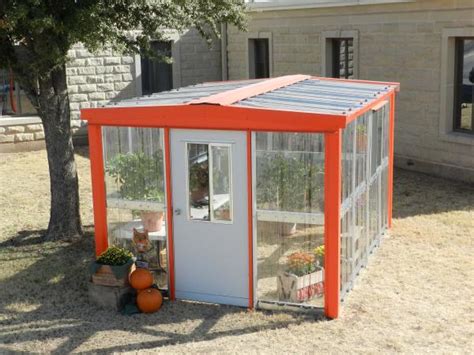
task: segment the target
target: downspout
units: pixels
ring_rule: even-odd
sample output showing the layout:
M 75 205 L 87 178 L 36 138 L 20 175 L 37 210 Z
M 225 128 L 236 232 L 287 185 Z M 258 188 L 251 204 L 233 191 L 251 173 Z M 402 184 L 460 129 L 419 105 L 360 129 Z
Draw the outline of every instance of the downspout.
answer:
M 221 73 L 222 79 L 223 81 L 228 80 L 228 66 L 227 45 L 227 23 L 222 23 L 221 26 Z

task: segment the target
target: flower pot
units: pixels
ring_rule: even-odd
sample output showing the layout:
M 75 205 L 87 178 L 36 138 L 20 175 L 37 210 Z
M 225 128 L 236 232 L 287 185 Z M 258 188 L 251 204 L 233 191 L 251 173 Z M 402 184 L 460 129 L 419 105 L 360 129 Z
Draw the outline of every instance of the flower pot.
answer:
M 154 211 L 143 211 L 141 212 L 141 216 L 143 227 L 143 228 L 149 231 L 150 232 L 156 232 L 161 230 L 163 222 L 164 216 L 164 214 L 161 210 L 160 212 Z
M 324 292 L 324 269 L 320 267 L 318 270 L 310 274 L 299 276 L 285 272 L 280 272 L 277 277 L 277 282 L 278 296 L 280 301 L 284 301 L 297 303 L 307 301 L 315 297 L 321 297 Z
M 108 286 L 128 286 L 128 277 L 133 261 L 131 258 L 130 261 L 123 265 L 118 266 L 112 265 L 105 265 L 93 262 L 91 266 L 92 276 L 92 282 L 97 285 Z

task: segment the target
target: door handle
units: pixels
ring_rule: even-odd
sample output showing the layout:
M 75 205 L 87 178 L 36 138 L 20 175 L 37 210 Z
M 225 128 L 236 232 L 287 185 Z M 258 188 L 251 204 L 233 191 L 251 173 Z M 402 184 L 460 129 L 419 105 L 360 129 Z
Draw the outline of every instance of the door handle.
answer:
M 181 215 L 181 209 L 178 208 L 174 210 L 174 213 L 177 215 Z

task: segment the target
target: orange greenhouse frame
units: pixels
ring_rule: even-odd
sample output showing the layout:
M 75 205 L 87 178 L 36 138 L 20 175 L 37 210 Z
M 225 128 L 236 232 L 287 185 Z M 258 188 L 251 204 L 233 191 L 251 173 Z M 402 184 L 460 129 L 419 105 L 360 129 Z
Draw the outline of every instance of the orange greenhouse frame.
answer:
M 324 133 L 325 139 L 325 168 L 324 189 L 325 203 L 324 214 L 325 276 L 324 291 L 325 297 L 324 312 L 327 317 L 333 319 L 338 317 L 340 309 L 340 230 L 342 130 L 352 121 L 361 115 L 387 101 L 390 103 L 389 123 L 388 176 L 388 228 L 392 226 L 394 128 L 395 96 L 400 83 L 322 78 L 303 75 L 292 75 L 266 80 L 252 85 L 227 91 L 183 104 L 162 106 L 107 107 L 81 110 L 81 119 L 88 121 L 88 127 L 94 215 L 96 255 L 102 253 L 108 246 L 107 218 L 102 135 L 102 126 L 115 126 L 164 128 L 166 200 L 168 233 L 167 238 L 169 254 L 169 292 L 171 301 L 175 299 L 175 290 L 173 250 L 173 217 L 170 150 L 170 129 L 188 129 L 245 131 L 247 135 L 247 178 L 248 210 L 249 300 L 248 309 L 254 309 L 254 284 L 252 206 L 252 179 L 251 132 L 258 131 Z M 323 114 L 288 111 L 282 111 L 260 108 L 244 108 L 230 105 L 241 100 L 287 86 L 309 78 L 324 80 L 337 80 L 372 84 L 389 85 L 393 88 L 369 104 L 347 115 Z

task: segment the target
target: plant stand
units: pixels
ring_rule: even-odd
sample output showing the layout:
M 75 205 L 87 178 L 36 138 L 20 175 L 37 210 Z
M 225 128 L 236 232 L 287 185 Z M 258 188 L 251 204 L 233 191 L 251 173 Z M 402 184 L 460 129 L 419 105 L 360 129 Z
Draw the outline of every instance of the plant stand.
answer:
M 91 278 L 93 283 L 97 285 L 122 287 L 128 286 L 128 276 L 134 260 L 130 260 L 127 264 L 119 266 L 102 265 L 95 262 L 91 265 L 92 276 Z
M 88 294 L 90 302 L 102 308 L 112 309 L 118 311 L 119 311 L 128 303 L 129 303 L 134 294 L 134 290 L 128 286 L 123 287 L 115 286 L 105 286 L 99 285 L 89 282 L 88 289 Z
M 316 297 L 321 297 L 324 292 L 324 269 L 321 267 L 320 269 L 310 274 L 299 276 L 285 272 L 280 272 L 277 277 L 277 284 L 278 296 L 280 301 L 297 302 L 304 302 Z

